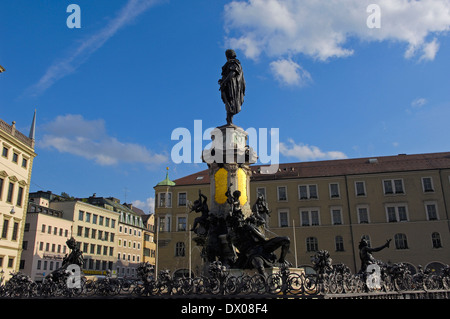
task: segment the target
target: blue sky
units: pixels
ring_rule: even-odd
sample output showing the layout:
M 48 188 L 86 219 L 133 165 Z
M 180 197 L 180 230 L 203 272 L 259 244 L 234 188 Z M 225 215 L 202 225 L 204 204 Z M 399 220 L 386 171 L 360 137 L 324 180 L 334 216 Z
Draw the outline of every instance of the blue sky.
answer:
M 18 0 L 0 2 L 0 63 L 6 70 L 0 77 L 0 118 L 9 123 L 15 120 L 18 130 L 28 133 L 35 108 L 37 112 L 36 156 L 32 174 L 31 191 L 50 190 L 58 194 L 65 192 L 77 197 L 97 196 L 114 196 L 151 212 L 154 193 L 153 187 L 165 177 L 165 168 L 169 166 L 171 179 L 175 179 L 207 168 L 203 163 L 172 163 L 171 150 L 177 142 L 171 139 L 172 131 L 181 127 L 194 131 L 194 120 L 201 120 L 203 129 L 225 124 L 225 111 L 217 85 L 227 48 L 234 48 L 243 66 L 247 87 L 243 111 L 234 117 L 234 122 L 244 128 L 279 128 L 280 162 L 307 161 L 449 151 L 450 145 L 450 85 L 450 0 L 401 1 L 397 0 L 294 1 L 282 0 L 223 1 L 197 0 L 48 1 Z M 72 12 L 65 12 L 69 4 L 78 4 L 81 10 L 81 28 L 68 28 L 66 21 Z M 380 20 L 380 28 L 368 28 L 368 17 Z M 379 11 L 367 11 L 369 4 L 377 4 Z

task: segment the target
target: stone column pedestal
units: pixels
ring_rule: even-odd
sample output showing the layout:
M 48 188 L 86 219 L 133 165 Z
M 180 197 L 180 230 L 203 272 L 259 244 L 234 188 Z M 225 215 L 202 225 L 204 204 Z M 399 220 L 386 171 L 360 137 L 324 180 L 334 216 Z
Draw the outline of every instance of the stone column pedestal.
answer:
M 219 218 L 230 212 L 230 206 L 227 202 L 227 198 L 226 193 L 229 187 L 232 194 L 236 189 L 241 192 L 240 201 L 242 211 L 247 218 L 251 214 L 250 193 L 250 179 L 251 175 L 250 164 L 255 163 L 257 159 L 256 153 L 247 144 L 248 134 L 240 127 L 231 124 L 215 128 L 211 133 L 212 143 L 211 149 L 203 151 L 203 161 L 207 163 L 209 168 L 210 182 L 210 213 L 215 215 Z

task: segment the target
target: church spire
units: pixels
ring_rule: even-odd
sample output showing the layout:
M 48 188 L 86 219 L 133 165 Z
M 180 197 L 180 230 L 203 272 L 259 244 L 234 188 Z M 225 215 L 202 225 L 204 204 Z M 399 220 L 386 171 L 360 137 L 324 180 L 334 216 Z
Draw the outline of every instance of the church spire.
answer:
M 29 134 L 29 138 L 33 140 L 35 140 L 35 134 L 36 118 L 36 108 L 35 110 L 31 126 Z

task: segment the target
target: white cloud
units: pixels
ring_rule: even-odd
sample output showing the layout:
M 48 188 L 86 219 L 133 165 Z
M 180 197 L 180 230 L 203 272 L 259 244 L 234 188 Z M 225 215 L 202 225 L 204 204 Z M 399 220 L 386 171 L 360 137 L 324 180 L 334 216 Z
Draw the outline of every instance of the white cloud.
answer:
M 296 63 L 291 60 L 284 59 L 280 59 L 270 63 L 270 68 L 275 77 L 279 82 L 283 84 L 290 85 L 303 86 L 311 81 L 311 77 L 308 71 L 304 70 L 300 65 Z
M 129 0 L 123 8 L 118 12 L 117 16 L 110 21 L 104 28 L 86 38 L 83 42 L 68 55 L 54 62 L 46 71 L 39 81 L 28 89 L 26 93 L 33 95 L 39 95 L 52 86 L 57 81 L 74 72 L 79 67 L 95 52 L 103 46 L 105 42 L 115 35 L 119 30 L 131 22 L 137 17 L 155 4 L 160 0 Z
M 295 0 L 253 0 L 241 1 L 235 0 L 224 6 L 225 28 L 227 32 L 226 42 L 229 46 L 243 51 L 248 58 L 257 59 L 263 54 L 271 58 L 277 59 L 301 54 L 322 61 L 332 58 L 350 57 L 354 52 L 347 41 L 351 38 L 369 42 L 387 41 L 406 45 L 404 57 L 428 61 L 434 59 L 439 49 L 439 45 L 437 37 L 450 30 L 450 0 L 421 0 L 416 1 L 394 0 L 343 0 L 339 1 Z M 368 28 L 367 21 L 372 14 L 366 10 L 370 4 L 376 4 L 380 7 L 381 28 Z M 431 36 L 435 38 L 431 41 L 427 40 Z
M 429 102 L 424 98 L 418 98 L 416 99 L 411 102 L 411 106 L 414 108 L 420 108 Z
M 434 60 L 440 45 L 438 43 L 436 38 L 434 38 L 431 42 L 424 44 L 423 49 L 423 53 L 421 57 L 420 58 L 421 61 L 426 60 L 430 61 Z
M 150 213 L 154 213 L 155 203 L 155 198 L 153 197 L 149 197 L 144 201 L 136 200 L 132 202 L 133 206 L 134 206 L 143 210 L 146 214 Z
M 42 129 L 47 133 L 38 142 L 38 146 L 45 148 L 53 148 L 63 153 L 68 153 L 86 158 L 92 160 L 101 165 L 113 165 L 121 162 L 151 164 L 158 164 L 166 162 L 168 159 L 166 155 L 162 154 L 155 154 L 142 145 L 131 143 L 125 143 L 121 142 L 114 137 L 108 136 L 103 120 L 86 120 L 80 115 L 70 115 L 58 116 L 53 122 L 45 124 Z
M 325 152 L 321 150 L 316 146 L 310 146 L 301 143 L 297 145 L 293 139 L 289 139 L 287 144 L 280 142 L 279 147 L 280 153 L 285 156 L 295 158 L 301 161 L 308 161 L 334 159 L 344 159 L 348 157 L 342 152 L 338 151 L 331 151 Z

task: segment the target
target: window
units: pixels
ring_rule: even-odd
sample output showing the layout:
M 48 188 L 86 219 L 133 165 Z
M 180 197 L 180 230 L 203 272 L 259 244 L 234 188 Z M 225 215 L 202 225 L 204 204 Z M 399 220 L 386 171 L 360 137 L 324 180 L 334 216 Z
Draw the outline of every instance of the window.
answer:
M 82 231 L 83 227 L 82 226 L 78 226 L 77 231 L 77 236 L 82 236 Z
M 83 221 L 84 217 L 84 211 L 79 210 L 79 215 L 78 220 Z
M 170 231 L 171 227 L 170 221 L 171 223 L 171 217 L 168 215 L 165 216 L 160 216 L 159 219 L 159 231 Z
M 92 222 L 93 224 L 97 224 L 97 220 L 98 216 L 99 215 L 93 214 L 92 218 Z
M 342 236 L 336 236 L 335 239 L 335 247 L 336 251 L 344 251 L 344 244 Z
M 180 231 L 186 231 L 187 227 L 186 226 L 186 217 L 178 217 L 177 220 L 177 230 Z
M 341 225 L 342 223 L 342 210 L 339 208 L 332 208 L 331 211 L 332 224 L 335 225 Z
M 18 154 L 14 152 L 13 155 L 12 160 L 14 163 L 18 163 L 18 159 L 19 155 Z
M 302 209 L 301 207 L 300 211 L 301 223 L 302 226 L 317 226 L 320 224 L 319 217 L 319 213 L 318 209 Z
M 0 178 L 0 200 L 1 200 L 3 192 L 3 189 L 4 179 Z
M 87 212 L 86 215 L 86 220 L 85 221 L 90 223 L 91 221 L 91 213 Z
M 402 204 L 391 204 L 386 206 L 387 220 L 389 222 L 399 222 L 406 221 L 408 220 L 407 211 L 406 205 Z
M 14 188 L 14 184 L 11 182 L 9 184 L 7 197 L 6 201 L 10 203 L 12 203 L 13 193 Z
M 23 189 L 24 191 L 23 187 L 19 187 L 18 192 L 16 206 L 22 207 L 20 206 L 22 206 L 23 194 Z
M 316 237 L 308 237 L 306 240 L 306 244 L 307 252 L 313 252 L 318 251 L 318 242 Z
M 397 249 L 408 249 L 407 239 L 405 234 L 399 233 L 397 235 L 396 233 L 394 237 L 395 243 L 396 250 Z
M 366 195 L 365 182 L 361 181 L 356 181 L 355 184 L 356 196 L 364 196 Z
M 383 183 L 384 189 L 384 193 L 385 195 L 394 194 L 404 194 L 403 180 L 401 179 L 396 179 L 392 180 L 384 180 Z
M 316 199 L 318 198 L 317 189 L 317 185 L 299 185 L 299 198 L 300 200 L 311 199 Z
M 359 206 L 361 207 L 357 207 L 358 218 L 358 222 L 361 224 L 369 223 L 369 210 L 367 206 Z
M 438 220 L 437 208 L 435 203 L 425 203 L 425 205 L 427 217 L 428 220 Z
M 287 190 L 286 186 L 279 186 L 277 187 L 278 201 L 287 201 Z
M 19 224 L 18 222 L 14 222 L 13 229 L 12 237 L 11 240 L 15 241 L 17 240 L 18 230 Z
M 178 206 L 186 206 L 186 203 L 187 195 L 184 191 L 183 193 L 178 193 Z
M 14 262 L 14 257 L 10 257 L 8 260 L 8 268 L 13 268 Z
M 435 248 L 442 248 L 441 239 L 440 234 L 437 232 L 433 232 L 431 238 L 432 236 L 432 247 Z
M 88 238 L 89 236 L 90 228 L 86 227 L 85 228 L 85 233 L 84 237 Z
M 265 199 L 266 197 L 266 191 L 265 187 L 258 187 L 256 190 L 256 197 L 257 199 L 259 195 L 262 195 Z
M 27 164 L 28 160 L 24 158 L 22 160 L 22 166 L 23 168 L 27 168 Z
M 178 257 L 184 257 L 185 255 L 185 243 L 183 242 L 177 242 L 176 245 L 175 252 L 175 256 Z
M 289 212 L 287 211 L 279 211 L 279 227 L 288 227 L 289 225 Z
M 2 156 L 7 158 L 8 157 L 8 153 L 9 149 L 7 147 L 3 147 L 2 154 Z
M 333 198 L 339 198 L 340 196 L 339 188 L 339 184 L 335 183 L 331 183 L 330 185 L 329 183 L 330 197 Z
M 4 219 L 2 233 L 2 238 L 6 239 L 7 237 L 9 222 L 9 220 L 8 219 Z
M 169 192 L 165 193 L 159 193 L 159 203 L 158 207 L 171 207 L 171 195 L 173 195 Z
M 99 225 L 102 226 L 103 226 L 104 218 L 105 217 L 101 216 L 99 218 Z
M 423 191 L 426 192 L 434 192 L 434 189 L 432 179 L 431 177 L 424 177 L 423 179 L 422 177 L 422 181 Z

